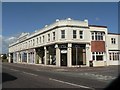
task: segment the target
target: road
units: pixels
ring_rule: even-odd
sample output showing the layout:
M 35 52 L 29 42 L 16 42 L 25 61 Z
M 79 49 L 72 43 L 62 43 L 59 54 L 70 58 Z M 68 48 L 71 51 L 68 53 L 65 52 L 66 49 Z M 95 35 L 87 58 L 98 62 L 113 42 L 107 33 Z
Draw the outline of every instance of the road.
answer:
M 101 68 L 103 67 L 97 68 L 78 68 L 80 69 L 74 68 L 64 68 L 48 67 L 36 65 L 19 64 L 3 63 L 2 68 L 2 76 L 3 74 L 2 87 L 5 88 L 78 88 L 81 90 L 93 90 L 102 89 L 109 85 L 111 82 L 112 81 L 117 78 L 117 74 L 115 74 L 115 72 L 117 73 L 117 70 L 111 70 L 111 72 L 114 72 L 114 74 L 111 74 L 110 76 L 110 70 L 109 72 L 108 68 Z M 107 72 L 106 70 L 108 70 L 108 74 Z M 99 70 L 96 70 L 97 69 Z

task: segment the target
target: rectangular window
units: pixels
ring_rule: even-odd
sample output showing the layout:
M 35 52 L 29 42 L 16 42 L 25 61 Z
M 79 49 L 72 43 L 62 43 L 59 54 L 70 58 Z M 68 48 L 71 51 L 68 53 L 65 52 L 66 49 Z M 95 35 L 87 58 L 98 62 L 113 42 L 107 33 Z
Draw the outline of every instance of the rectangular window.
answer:
M 53 40 L 55 40 L 55 32 L 53 32 Z
M 76 30 L 73 30 L 73 38 L 76 38 Z
M 103 40 L 104 32 L 91 32 L 92 40 Z
M 43 44 L 44 42 L 44 35 L 43 37 Z
M 29 48 L 30 46 L 30 40 L 29 42 Z
M 38 43 L 38 37 L 37 39 L 37 45 Z
M 26 43 L 26 49 L 27 47 L 27 41 Z
M 116 44 L 116 39 L 115 38 L 111 38 L 111 42 L 112 44 Z
M 111 55 L 111 53 L 109 53 L 109 59 L 112 60 Z
M 40 38 L 40 44 L 41 42 L 41 36 Z
M 97 36 L 97 32 L 95 32 L 95 40 L 98 40 Z
M 101 33 L 101 37 L 100 35 L 101 39 L 102 41 L 103 39 L 103 37 L 104 33 Z
M 115 60 L 118 60 L 118 55 L 119 54 L 115 53 Z
M 99 36 L 97 36 L 99 41 L 100 39 L 101 41 L 101 35 L 100 31 L 97 35 Z
M 65 30 L 61 30 L 61 37 L 62 39 L 65 38 Z
M 93 60 L 95 60 L 95 56 L 93 54 L 92 56 Z
M 48 34 L 48 41 L 50 41 L 50 34 Z
M 96 55 L 96 60 L 98 61 L 102 61 L 103 59 L 103 55 Z
M 115 55 L 113 51 L 112 56 L 113 54 L 113 60 L 115 60 Z
M 31 41 L 31 47 L 32 45 L 32 39 Z
M 94 40 L 94 32 L 91 33 L 92 37 L 92 40 Z
M 95 54 L 96 53 L 92 52 L 92 60 L 95 60 Z
M 118 51 L 117 55 L 119 61 L 120 59 L 120 53 Z
M 109 55 L 109 59 L 115 61 L 120 59 L 120 53 L 118 52 L 110 52 Z
M 92 52 L 92 60 L 101 61 L 103 60 L 103 57 L 104 53 L 102 52 Z
M 83 31 L 81 31 L 79 32 L 80 38 L 81 39 L 83 39 Z
M 35 44 L 35 40 L 33 38 L 33 47 Z

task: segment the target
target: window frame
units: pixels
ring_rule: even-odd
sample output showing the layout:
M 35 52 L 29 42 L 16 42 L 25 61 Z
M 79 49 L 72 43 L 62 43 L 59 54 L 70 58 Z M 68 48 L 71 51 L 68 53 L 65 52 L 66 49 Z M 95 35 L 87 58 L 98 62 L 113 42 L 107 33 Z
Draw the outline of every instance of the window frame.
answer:
M 61 30 L 61 39 L 65 39 L 65 30 Z
M 73 30 L 73 39 L 76 39 L 77 37 L 77 30 Z
M 35 44 L 35 39 L 33 39 L 33 47 Z
M 111 38 L 111 44 L 116 44 L 116 38 Z
M 37 45 L 38 43 L 38 36 L 37 38 Z
M 82 39 L 83 39 L 83 31 L 79 31 L 79 38 Z M 81 32 L 82 32 L 82 33 L 81 34 Z
M 96 61 L 103 61 L 104 59 L 104 52 L 92 52 L 92 60 Z M 98 57 L 99 57 L 102 56 L 102 60 L 98 60 L 100 59 L 97 60 L 97 56 Z
M 45 38 L 43 34 L 42 38 L 43 36 L 43 44 L 44 42 L 44 38 Z
M 109 52 L 109 60 L 112 61 L 119 61 L 120 59 L 120 51 L 112 51 L 114 52 Z M 110 57 L 111 57 L 111 58 L 110 59 Z
M 38 38 L 40 38 L 39 42 L 41 43 L 41 36 Z
M 55 39 L 55 32 L 53 32 L 53 42 Z
M 104 39 L 105 32 L 96 31 L 92 31 L 91 34 L 91 39 L 94 41 L 103 41 Z
M 48 35 L 48 43 L 50 40 L 50 32 Z

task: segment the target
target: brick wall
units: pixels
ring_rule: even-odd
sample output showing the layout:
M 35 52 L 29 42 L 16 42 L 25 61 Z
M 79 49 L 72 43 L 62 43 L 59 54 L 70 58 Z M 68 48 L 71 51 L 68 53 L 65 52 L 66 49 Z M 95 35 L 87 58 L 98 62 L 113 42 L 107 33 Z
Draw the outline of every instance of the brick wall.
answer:
M 105 52 L 105 41 L 91 41 L 91 52 Z

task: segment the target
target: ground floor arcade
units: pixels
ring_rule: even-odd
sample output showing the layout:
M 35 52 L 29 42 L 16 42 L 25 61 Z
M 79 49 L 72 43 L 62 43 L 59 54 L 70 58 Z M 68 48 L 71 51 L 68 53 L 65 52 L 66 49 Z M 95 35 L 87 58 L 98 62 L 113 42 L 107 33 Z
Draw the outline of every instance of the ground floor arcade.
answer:
M 80 44 L 78 43 L 65 43 L 61 44 L 53 44 L 48 46 L 33 48 L 19 51 L 11 53 L 9 53 L 9 62 L 17 63 L 21 63 L 38 64 L 51 65 L 55 65 L 59 67 L 60 66 L 66 66 L 70 67 L 75 66 L 90 66 L 91 62 L 92 61 L 93 61 L 92 53 L 91 51 L 91 47 L 89 43 Z M 98 64 L 99 66 L 99 63 L 103 65 L 104 66 L 106 61 L 104 61 L 106 57 L 104 56 L 103 56 L 102 60 L 96 62 L 95 60 L 94 63 L 96 65 Z

